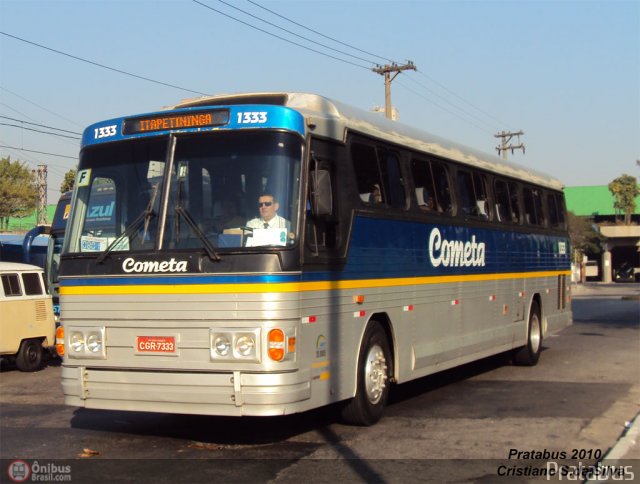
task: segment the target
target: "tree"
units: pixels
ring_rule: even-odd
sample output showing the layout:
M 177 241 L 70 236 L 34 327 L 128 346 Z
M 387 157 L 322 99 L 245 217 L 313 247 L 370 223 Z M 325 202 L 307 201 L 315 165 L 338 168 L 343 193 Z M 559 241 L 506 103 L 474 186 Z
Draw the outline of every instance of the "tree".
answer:
M 594 222 L 591 218 L 577 216 L 572 211 L 567 211 L 569 232 L 570 240 L 574 255 L 574 261 L 580 266 L 581 281 L 584 282 L 585 274 L 583 264 L 583 259 L 586 254 L 597 254 L 601 252 L 601 246 L 605 238 L 596 230 Z
M 568 210 L 568 222 L 570 239 L 573 250 L 579 252 L 580 256 L 587 254 L 596 254 L 601 252 L 601 243 L 606 239 L 594 227 L 595 224 L 591 218 L 577 216 L 572 212 Z
M 635 200 L 640 193 L 640 189 L 638 186 L 636 177 L 624 174 L 614 180 L 607 186 L 614 197 L 614 208 L 625 214 L 624 215 L 624 225 L 631 225 L 631 215 L 635 212 L 636 206 Z
M 77 171 L 75 169 L 71 169 L 65 174 L 64 179 L 61 185 L 60 189 L 61 193 L 64 193 L 73 189 L 74 184 Z
M 13 162 L 12 162 L 9 157 L 0 159 L 0 229 L 4 229 L 8 228 L 8 221 L 9 217 L 23 217 L 32 213 L 37 205 L 37 190 L 35 186 L 35 176 L 25 163 L 24 164 L 17 160 Z

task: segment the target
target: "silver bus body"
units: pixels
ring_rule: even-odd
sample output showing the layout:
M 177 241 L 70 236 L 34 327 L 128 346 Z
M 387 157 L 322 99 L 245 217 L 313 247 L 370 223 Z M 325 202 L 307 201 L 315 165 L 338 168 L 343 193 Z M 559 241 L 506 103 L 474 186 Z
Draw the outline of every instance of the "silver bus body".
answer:
M 243 118 L 243 111 L 261 113 L 273 107 L 259 100 L 278 96 L 288 117 L 295 115 L 302 146 L 300 180 L 288 197 L 288 214 L 296 231 L 283 246 L 246 250 L 243 243 L 226 250 L 229 235 L 220 231 L 215 246 L 222 262 L 216 263 L 201 249 L 181 249 L 161 231 L 190 232 L 173 218 L 169 183 L 150 201 L 157 204 L 158 236 L 152 253 L 134 249 L 134 238 L 129 236 L 124 250 L 114 250 L 100 261 L 115 237 L 82 233 L 79 220 L 82 216 L 82 180 L 75 189 L 70 221 L 60 271 L 61 318 L 64 332 L 57 343 L 64 346 L 62 381 L 66 404 L 89 408 L 233 416 L 284 415 L 358 397 L 363 351 L 372 324 L 389 344 L 378 389 L 361 388 L 375 405 L 391 383 L 400 383 L 530 344 L 532 319 L 539 318 L 539 341 L 571 324 L 568 238 L 564 230 L 528 230 L 521 225 L 499 226 L 495 212 L 492 225 L 456 216 L 421 219 L 418 211 L 403 219 L 402 213 L 414 210 L 414 187 L 406 191 L 406 206 L 389 215 L 354 198 L 348 202 L 348 215 L 340 220 L 337 257 L 328 248 L 326 257 L 308 227 L 314 210 L 307 207 L 311 182 L 310 167 L 318 155 L 312 139 L 344 146 L 355 136 L 405 156 L 425 157 L 528 184 L 553 195 L 563 188 L 558 180 L 313 94 L 274 93 L 202 98 L 186 101 L 159 113 L 190 112 L 214 106 L 228 109 L 230 122 L 240 123 L 228 131 L 266 129 Z M 113 128 L 113 146 L 145 138 L 138 130 L 125 137 L 125 121 L 114 120 L 88 127 L 82 146 L 89 153 L 98 148 Z M 195 129 L 169 126 L 152 134 L 171 135 L 215 136 L 226 128 Z M 271 341 L 270 329 L 280 329 L 283 341 Z M 283 352 L 280 362 L 269 357 L 272 350 Z M 287 131 L 286 124 L 268 127 L 276 131 Z M 333 181 L 335 191 L 341 190 L 342 180 Z M 179 166 L 172 174 L 180 184 Z

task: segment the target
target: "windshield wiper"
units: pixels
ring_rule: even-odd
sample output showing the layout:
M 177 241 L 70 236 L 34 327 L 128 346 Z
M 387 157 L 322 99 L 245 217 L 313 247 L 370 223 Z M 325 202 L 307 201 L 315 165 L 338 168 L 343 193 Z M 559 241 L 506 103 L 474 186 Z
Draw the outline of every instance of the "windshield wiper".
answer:
M 147 207 L 128 227 L 123 233 L 119 236 L 106 248 L 104 252 L 100 254 L 96 260 L 97 265 L 98 264 L 102 263 L 109 255 L 120 243 L 123 240 L 130 237 L 138 228 L 143 220 L 145 227 L 143 241 L 146 234 L 149 222 L 156 214 L 151 207 Z
M 216 253 L 215 249 L 206 236 L 202 231 L 197 225 L 193 219 L 191 215 L 186 209 L 181 206 L 175 206 L 175 212 L 184 219 L 187 224 L 200 240 L 209 258 L 213 261 L 219 262 L 221 259 L 217 253 Z
M 101 264 L 120 243 L 123 239 L 131 237 L 142 221 L 144 221 L 144 229 L 142 237 L 143 243 L 146 236 L 150 220 L 156 215 L 153 209 L 158 191 L 159 184 L 155 183 L 152 188 L 152 192 L 148 203 L 145 209 L 140 214 L 127 228 L 123 233 L 114 240 L 96 260 L 96 264 Z

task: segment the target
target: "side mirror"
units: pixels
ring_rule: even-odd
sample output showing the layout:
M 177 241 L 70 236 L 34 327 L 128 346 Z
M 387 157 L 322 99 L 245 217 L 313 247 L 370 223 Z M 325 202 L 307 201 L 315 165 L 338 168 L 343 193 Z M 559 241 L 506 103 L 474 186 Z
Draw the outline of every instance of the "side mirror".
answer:
M 324 217 L 331 216 L 333 212 L 332 201 L 332 192 L 330 171 L 323 169 L 317 169 L 311 172 L 311 191 L 310 193 L 312 214 L 316 217 Z

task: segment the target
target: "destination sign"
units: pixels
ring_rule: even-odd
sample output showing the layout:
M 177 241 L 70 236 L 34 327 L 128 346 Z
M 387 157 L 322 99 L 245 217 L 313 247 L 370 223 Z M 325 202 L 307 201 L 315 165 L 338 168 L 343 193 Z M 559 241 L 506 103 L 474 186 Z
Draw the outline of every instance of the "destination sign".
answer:
M 154 115 L 129 119 L 125 121 L 123 132 L 125 134 L 133 134 L 176 129 L 199 128 L 218 126 L 228 124 L 229 120 L 229 110 L 214 110 L 191 112 L 187 113 Z

